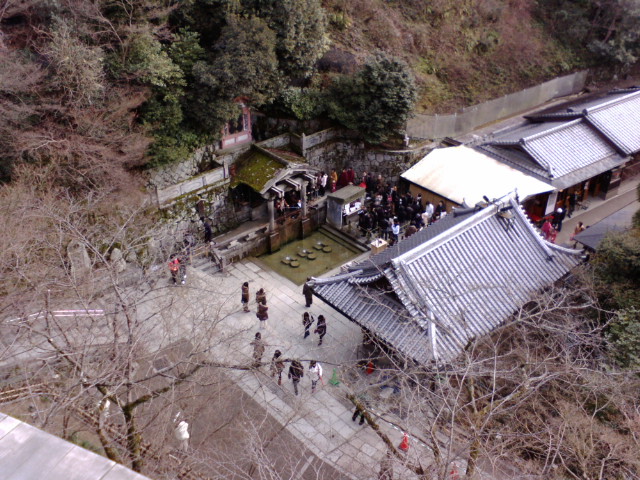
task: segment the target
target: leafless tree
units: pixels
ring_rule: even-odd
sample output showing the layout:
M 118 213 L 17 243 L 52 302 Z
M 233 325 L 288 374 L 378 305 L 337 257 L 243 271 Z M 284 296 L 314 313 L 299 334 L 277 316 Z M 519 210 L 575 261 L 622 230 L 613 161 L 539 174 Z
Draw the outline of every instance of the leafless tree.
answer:
M 474 342 L 457 358 L 448 364 L 429 369 L 416 365 L 385 348 L 377 349 L 378 378 L 399 387 L 400 393 L 392 396 L 390 402 L 379 398 L 366 417 L 398 461 L 421 478 L 448 479 L 457 470 L 468 478 L 478 478 L 478 465 L 488 475 L 499 474 L 522 478 L 639 478 L 640 464 L 636 456 L 638 435 L 638 380 L 635 374 L 616 370 L 607 357 L 607 346 L 602 331 L 606 326 L 599 319 L 599 309 L 586 267 L 568 282 L 561 282 L 544 291 L 514 315 L 513 319 L 489 335 Z M 393 422 L 414 439 L 429 445 L 432 459 L 412 464 L 376 426 L 384 422 Z M 353 383 L 354 390 L 376 391 L 380 385 L 370 380 L 363 384 Z M 358 397 L 353 395 L 349 398 L 358 406 Z

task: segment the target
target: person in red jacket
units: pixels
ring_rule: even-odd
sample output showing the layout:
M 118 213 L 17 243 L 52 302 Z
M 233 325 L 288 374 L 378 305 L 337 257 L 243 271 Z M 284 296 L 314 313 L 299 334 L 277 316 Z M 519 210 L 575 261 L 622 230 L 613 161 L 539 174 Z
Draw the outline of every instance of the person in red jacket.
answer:
M 178 257 L 176 256 L 171 259 L 169 263 L 169 267 L 171 274 L 172 280 L 174 285 L 176 285 L 178 281 L 178 277 L 180 269 L 180 261 Z

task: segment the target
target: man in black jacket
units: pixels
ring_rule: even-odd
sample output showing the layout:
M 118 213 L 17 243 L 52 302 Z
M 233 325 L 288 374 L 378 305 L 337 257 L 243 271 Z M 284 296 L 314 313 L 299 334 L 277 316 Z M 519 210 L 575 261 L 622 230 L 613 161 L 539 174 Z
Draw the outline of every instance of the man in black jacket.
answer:
M 301 363 L 297 360 L 293 360 L 291 363 L 288 374 L 288 378 L 292 380 L 294 388 L 295 395 L 298 395 L 298 385 L 301 379 L 304 375 L 304 368 Z
M 308 277 L 306 282 L 303 287 L 303 291 L 302 292 L 305 298 L 306 306 L 308 308 L 312 305 L 313 295 L 313 287 L 308 283 L 311 281 L 311 277 Z

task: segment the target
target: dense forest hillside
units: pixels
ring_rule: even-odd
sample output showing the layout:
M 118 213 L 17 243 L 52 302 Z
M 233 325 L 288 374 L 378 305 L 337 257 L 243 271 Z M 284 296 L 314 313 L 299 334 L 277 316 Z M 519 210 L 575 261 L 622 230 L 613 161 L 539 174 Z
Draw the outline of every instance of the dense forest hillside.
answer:
M 215 140 L 222 124 L 236 115 L 234 99 L 241 97 L 268 114 L 289 116 L 303 120 L 321 117 L 361 131 L 369 141 L 380 141 L 402 125 L 410 111 L 445 112 L 517 90 L 579 68 L 590 67 L 610 75 L 626 71 L 635 63 L 638 50 L 638 8 L 621 0 L 593 1 L 544 0 L 539 2 L 491 0 L 448 1 L 444 0 L 285 0 L 280 2 L 220 0 L 138 0 L 130 1 L 106 0 L 4 0 L 0 5 L 0 84 L 2 179 L 8 180 L 15 162 L 45 163 L 64 158 L 56 168 L 92 168 L 89 176 L 99 178 L 104 164 L 112 174 L 114 163 L 128 169 L 183 160 L 195 147 Z M 369 125 L 372 117 L 381 119 L 378 125 Z

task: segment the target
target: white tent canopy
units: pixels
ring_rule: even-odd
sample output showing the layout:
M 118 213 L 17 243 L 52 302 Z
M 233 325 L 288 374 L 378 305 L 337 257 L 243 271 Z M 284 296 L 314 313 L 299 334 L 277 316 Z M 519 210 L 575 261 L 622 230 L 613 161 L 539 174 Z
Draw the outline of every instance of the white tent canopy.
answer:
M 415 165 L 400 176 L 404 179 L 461 205 L 472 206 L 481 201 L 484 195 L 490 198 L 499 198 L 517 189 L 519 197 L 523 200 L 529 196 L 554 190 L 552 186 L 525 174 L 478 151 L 465 146 L 434 149 Z

